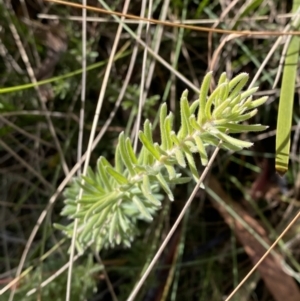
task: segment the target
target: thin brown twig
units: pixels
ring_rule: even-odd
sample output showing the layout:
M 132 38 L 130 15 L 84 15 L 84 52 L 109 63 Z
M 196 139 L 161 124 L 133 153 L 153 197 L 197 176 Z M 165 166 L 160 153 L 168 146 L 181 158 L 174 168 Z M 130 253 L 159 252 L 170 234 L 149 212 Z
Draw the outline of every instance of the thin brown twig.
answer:
M 300 35 L 300 31 L 291 31 L 287 33 L 280 31 L 253 31 L 247 30 L 243 31 L 214 28 L 199 26 L 188 25 L 180 23 L 175 23 L 167 21 L 162 21 L 151 18 L 146 18 L 130 14 L 124 14 L 120 12 L 112 11 L 108 11 L 108 10 L 91 6 L 84 6 L 80 4 L 59 0 L 43 0 L 48 2 L 60 4 L 77 8 L 90 10 L 93 11 L 105 14 L 114 15 L 121 17 L 124 17 L 130 19 L 143 21 L 152 23 L 154 24 L 167 26 L 172 27 L 178 27 L 196 31 L 208 32 L 212 32 L 222 34 L 234 34 L 242 36 L 251 36 L 249 37 L 258 36 L 272 36 L 293 35 Z

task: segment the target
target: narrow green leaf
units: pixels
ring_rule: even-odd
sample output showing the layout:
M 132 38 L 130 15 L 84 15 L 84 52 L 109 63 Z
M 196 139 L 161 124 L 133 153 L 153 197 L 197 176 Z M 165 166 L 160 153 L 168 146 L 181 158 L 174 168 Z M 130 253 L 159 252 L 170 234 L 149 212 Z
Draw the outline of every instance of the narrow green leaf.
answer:
M 99 217 L 98 218 L 94 224 L 93 227 L 93 229 L 96 229 L 103 226 L 104 223 L 108 218 L 113 206 L 113 204 L 111 204 L 104 208 L 99 214 L 95 215 Z
M 118 231 L 116 234 L 115 240 L 117 245 L 120 245 L 121 241 L 121 237 L 119 232 L 121 231 L 121 229 L 119 230 Z
M 93 185 L 96 180 L 95 174 L 90 166 L 89 166 L 87 170 L 87 178 L 91 179 L 90 180 L 89 184 L 90 183 Z
M 87 210 L 85 210 L 82 208 L 80 208 L 82 209 L 71 217 L 75 219 L 76 218 L 77 218 L 81 220 L 83 220 L 87 212 Z
M 228 129 L 230 133 L 234 133 L 251 132 L 262 131 L 268 128 L 268 126 L 264 126 L 260 124 L 249 125 L 239 124 L 228 123 L 224 123 L 223 125 L 222 123 L 222 127 L 218 127 L 218 129 L 222 128 L 224 132 Z
M 169 180 L 171 180 L 175 178 L 176 178 L 176 172 L 173 166 L 169 165 L 165 165 L 166 170 L 167 169 L 169 176 Z
M 262 97 L 258 99 L 251 102 L 251 104 L 247 106 L 247 109 L 252 109 L 262 105 L 263 104 L 267 101 L 268 97 Z
M 93 205 L 90 208 L 87 213 L 85 217 L 85 222 L 94 214 L 98 213 L 109 205 L 115 202 L 120 199 L 122 195 L 120 192 L 113 191 L 109 193 L 105 196 L 105 197 L 101 199 Z
M 105 191 L 111 191 L 112 189 L 111 185 L 107 176 L 107 174 L 105 168 L 105 164 L 107 160 L 103 157 L 102 156 L 98 159 L 97 164 L 97 169 L 104 187 Z
M 124 238 L 123 243 L 127 248 L 131 248 L 132 244 L 131 246 L 131 241 L 127 239 L 125 239 Z
M 111 167 L 106 167 L 106 171 L 119 183 L 117 184 L 124 185 L 129 183 L 127 178 L 122 175 L 122 174 L 115 170 Z
M 231 80 L 230 80 L 229 84 L 230 98 L 232 98 L 236 97 L 239 92 L 240 92 L 247 82 L 249 77 L 250 76 L 246 73 L 242 73 L 238 75 Z
M 247 113 L 240 116 L 236 115 L 237 116 L 232 116 L 231 119 L 232 122 L 241 122 L 247 120 L 251 118 L 257 114 L 257 109 L 255 109 Z
M 154 161 L 155 159 L 146 148 L 143 144 L 138 159 L 138 164 L 134 167 L 135 169 L 137 165 L 140 166 L 150 165 L 154 164 Z
M 77 183 L 76 178 L 73 178 L 70 184 L 72 186 L 68 186 L 63 193 L 63 196 L 67 198 L 75 199 L 77 197 L 78 193 L 78 189 L 75 188 Z
M 150 153 L 159 161 L 160 159 L 160 154 L 155 148 L 152 142 L 151 143 L 142 131 L 140 131 L 139 136 L 139 138 L 141 142 Z
M 75 246 L 77 250 L 78 254 L 83 254 L 85 250 L 82 246 L 78 241 L 79 240 L 75 241 Z M 70 250 L 67 251 L 70 253 Z
M 180 111 L 181 125 L 180 129 L 178 133 L 178 137 L 182 139 L 183 139 L 187 136 L 188 132 L 188 126 L 187 121 L 185 117 L 185 113 L 186 113 L 184 110 L 184 102 L 188 102 L 187 98 L 188 92 L 186 89 L 182 94 L 180 101 Z
M 120 227 L 124 233 L 128 233 L 127 232 L 129 228 L 129 226 L 128 221 L 127 221 L 125 216 L 123 216 L 123 214 L 120 208 L 118 206 L 117 210 L 118 218 L 120 226 Z
M 105 194 L 86 194 L 88 195 L 83 195 L 79 201 L 78 199 L 78 203 L 82 204 L 80 205 L 89 204 L 93 204 L 100 200 L 107 195 Z
M 253 95 L 258 89 L 258 87 L 255 87 L 251 88 L 240 94 L 239 93 L 241 100 L 243 100 Z
M 205 139 L 203 139 L 204 137 L 202 136 L 202 140 L 206 142 L 210 145 L 212 145 L 216 147 L 219 146 L 220 142 L 220 139 L 213 136 L 205 136 Z M 241 147 L 238 147 L 234 145 L 230 144 L 225 141 L 223 141 L 222 145 L 221 143 L 221 148 L 224 149 L 231 151 L 240 151 L 241 149 Z
M 105 189 L 103 187 L 103 182 L 101 176 L 101 175 L 98 171 L 97 169 L 96 175 L 96 179 L 95 188 L 101 192 L 105 193 Z
M 218 103 L 222 103 L 222 100 L 220 96 L 220 92 L 222 91 L 222 87 L 227 85 L 224 83 L 217 87 L 213 92 L 208 98 L 205 105 L 205 115 L 208 121 L 209 120 L 210 120 L 212 116 L 211 114 L 212 110 L 212 106 L 214 103 L 217 107 L 218 105 Z
M 228 98 L 229 92 L 229 86 L 227 81 L 226 83 L 224 83 L 221 87 L 220 85 L 220 89 L 219 94 L 217 99 L 216 97 L 215 103 L 216 108 L 218 106 L 224 101 Z
M 82 237 L 81 232 L 78 236 L 78 238 L 75 243 L 76 247 L 81 245 L 81 247 L 84 251 L 83 245 L 84 245 L 88 242 L 92 241 L 94 235 L 94 231 L 87 231 L 85 235 L 83 236 Z M 68 252 L 70 252 L 70 248 L 69 247 Z
M 189 167 L 190 170 L 196 182 L 198 181 L 199 177 L 199 176 L 196 166 L 194 159 L 191 153 L 187 152 L 185 152 L 185 154 Z
M 242 102 L 242 106 L 245 108 L 247 109 L 245 110 L 249 110 L 249 107 L 253 101 L 253 97 L 252 96 L 248 97 L 249 98 L 243 100 Z
M 141 214 L 146 220 L 151 221 L 153 220 L 153 217 L 151 216 L 146 208 L 142 202 L 137 196 L 133 196 L 132 199 L 133 202 L 137 207 Z
M 165 137 L 166 141 L 166 149 L 169 150 L 173 147 L 172 138 L 171 140 L 170 134 L 172 130 L 173 121 L 173 117 L 174 118 L 172 113 L 170 113 L 167 117 L 164 122 L 164 126 L 166 135 Z
M 148 176 L 146 175 L 144 175 L 143 178 L 143 182 L 140 188 L 144 195 L 146 199 L 150 201 L 153 205 L 158 206 L 162 205 L 161 204 L 160 201 L 155 198 L 152 193 L 150 185 L 150 180 Z
M 65 206 L 62 210 L 60 214 L 62 216 L 73 216 L 76 212 L 76 207 L 74 206 L 75 207 L 71 206 Z
M 198 124 L 202 125 L 206 120 L 205 110 L 205 106 L 209 89 L 212 76 L 212 72 L 210 72 L 206 74 L 204 78 L 200 89 L 199 100 L 199 110 L 198 114 L 197 119 Z
M 194 138 L 198 149 L 199 155 L 200 153 L 201 162 L 203 166 L 206 166 L 208 162 L 208 158 L 207 153 L 204 146 L 202 139 L 198 136 L 195 136 Z
M 230 103 L 230 99 L 226 99 L 226 100 L 222 102 L 219 106 L 215 108 L 212 114 L 213 118 L 216 119 L 222 118 L 224 110 L 228 107 Z
M 194 114 L 196 110 L 199 106 L 199 100 L 195 100 L 195 102 L 194 100 L 190 107 L 190 110 L 191 114 Z
M 132 163 L 130 155 L 128 153 L 126 145 L 124 132 L 122 132 L 119 136 L 119 141 L 120 151 L 124 165 L 126 166 L 131 176 L 134 176 L 135 174 L 134 168 L 133 167 L 133 163 Z
M 53 225 L 54 228 L 63 232 L 66 232 L 67 228 L 68 227 L 55 223 Z
M 176 178 L 171 181 L 172 184 L 177 184 L 175 185 L 180 184 L 185 184 L 191 182 L 191 178 L 189 177 L 179 177 L 181 178 Z
M 119 143 L 116 148 L 115 155 L 115 166 L 116 170 L 120 173 L 122 173 L 124 169 L 124 165 L 122 159 L 121 153 L 120 152 L 120 148 Z
M 85 183 L 83 185 L 81 179 L 78 179 L 78 183 L 77 181 L 78 186 L 82 188 L 84 192 L 84 193 L 97 194 L 105 194 L 105 190 L 97 183 L 89 184 L 88 181 L 91 180 L 87 177 L 82 175 L 81 176 Z M 101 185 L 103 185 L 103 182 L 101 182 Z
M 186 145 L 191 153 L 198 153 L 198 149 L 194 141 L 187 140 L 184 144 Z
M 118 221 L 118 216 L 117 212 L 114 212 L 111 219 L 109 229 L 109 241 L 111 244 L 115 241 L 114 240 L 116 233 L 115 234 L 116 230 Z
M 192 132 L 192 127 L 190 126 L 189 119 L 191 115 L 189 104 L 187 98 L 183 98 L 180 103 L 181 109 L 181 113 L 182 123 L 185 123 L 185 125 L 187 129 L 187 133 L 190 135 Z
M 186 166 L 186 164 L 184 156 L 182 152 L 179 148 L 176 148 L 175 150 L 175 154 L 177 161 L 177 162 L 181 167 L 185 168 Z
M 183 143 L 181 143 L 181 148 L 186 156 L 186 152 L 187 153 L 192 156 L 192 149 L 194 146 L 193 142 L 192 144 L 188 144 L 190 143 L 187 141 Z
M 127 152 L 133 165 L 136 164 L 137 164 L 137 158 L 133 150 L 131 142 L 129 138 L 127 136 L 126 141 L 126 146 Z
M 223 115 L 222 113 L 223 117 L 229 118 L 228 117 L 231 113 L 231 109 L 232 108 L 228 107 L 223 111 Z
M 113 168 L 113 167 L 109 161 L 104 157 L 101 157 L 101 164 L 102 164 L 104 168 L 109 167 Z
M 166 150 L 167 148 L 167 140 L 166 136 L 167 136 L 166 130 L 164 126 L 165 121 L 167 114 L 167 106 L 165 102 L 161 107 L 160 110 L 160 127 L 161 141 L 161 145 L 162 149 Z
M 95 249 L 97 252 L 101 252 L 100 251 L 103 247 L 104 240 L 102 236 L 101 237 L 101 233 L 98 233 L 97 238 L 95 241 Z
M 248 148 L 252 146 L 253 144 L 253 143 L 237 139 L 230 136 L 226 134 L 220 132 L 215 135 L 221 140 L 233 145 L 240 148 L 240 149 L 244 148 Z
M 76 203 L 74 199 L 65 199 L 64 202 L 65 205 L 68 205 L 76 207 L 77 203 L 77 201 Z
M 224 83 L 227 83 L 228 82 L 226 72 L 222 72 L 222 73 L 219 78 L 218 82 L 218 86 Z
M 144 158 L 145 160 L 144 156 L 146 152 L 147 153 L 148 152 L 144 146 L 142 144 L 142 146 L 138 155 L 137 160 L 137 165 L 145 164 L 144 163 Z
M 174 157 L 174 154 L 171 155 L 173 156 L 166 157 L 161 159 L 161 163 L 162 161 L 165 165 L 169 165 L 172 166 L 178 163 L 177 162 L 175 155 Z
M 147 166 L 136 166 L 138 171 L 145 172 L 147 175 L 152 176 L 156 176 L 159 171 L 159 169 L 158 169 L 153 166 L 149 166 L 151 165 Z
M 195 130 L 200 132 L 200 133 L 204 131 L 200 125 L 198 124 L 194 115 L 191 115 L 190 119 L 189 120 L 189 121 L 191 125 L 194 129 Z
M 152 133 L 152 126 L 149 120 L 147 119 L 144 124 L 144 134 L 149 141 L 153 144 Z
M 118 202 L 123 199 L 124 192 L 114 191 L 110 193 L 104 198 L 103 197 L 102 203 L 100 202 L 101 203 L 97 206 L 98 205 L 93 205 L 94 208 L 90 208 L 92 209 L 92 214 L 96 214 L 100 212 L 105 208 L 108 206 L 104 204 L 107 203 L 112 205 Z
M 161 186 L 168 196 L 168 197 L 170 201 L 174 201 L 174 197 L 171 190 L 170 189 L 166 181 L 162 175 L 163 174 L 159 173 L 156 176 L 156 177 L 159 182 Z
M 169 156 L 167 152 L 162 149 L 158 143 L 154 143 L 154 147 L 156 151 L 160 154 L 160 162 L 162 158 L 161 158 L 162 156 L 167 157 Z
M 95 179 L 93 177 L 86 175 L 88 176 L 81 175 L 81 177 L 76 178 L 76 180 L 78 184 L 78 185 L 82 185 L 79 187 L 84 187 L 86 183 L 91 184 L 89 185 L 93 186 L 95 182 Z M 82 184 L 82 179 L 84 180 L 84 184 Z M 91 176 L 91 173 L 90 174 Z
M 137 165 L 134 167 L 137 173 L 146 172 L 147 172 L 147 167 L 145 167 L 149 165 L 148 164 L 144 164 L 140 165 L 141 164 Z
M 238 95 L 234 98 L 231 100 L 230 105 L 231 111 L 232 109 L 232 108 L 240 103 L 241 103 L 241 94 Z
M 81 242 L 85 240 L 86 236 L 92 232 L 93 226 L 96 221 L 97 221 L 98 217 L 99 216 L 95 215 L 93 216 L 86 222 L 82 231 L 79 236 L 80 239 L 79 239 Z
M 177 137 L 175 132 L 173 131 L 172 130 L 170 137 L 171 135 L 171 138 L 175 145 L 180 146 L 181 143 L 178 137 Z
M 153 145 L 152 132 L 152 126 L 149 120 L 147 119 L 144 124 L 144 134 L 147 139 L 148 139 L 149 143 Z M 147 150 L 147 149 L 143 144 L 143 148 L 145 149 L 144 159 L 143 157 L 143 162 L 148 165 L 150 165 L 154 164 L 155 159 L 159 160 L 153 154 Z

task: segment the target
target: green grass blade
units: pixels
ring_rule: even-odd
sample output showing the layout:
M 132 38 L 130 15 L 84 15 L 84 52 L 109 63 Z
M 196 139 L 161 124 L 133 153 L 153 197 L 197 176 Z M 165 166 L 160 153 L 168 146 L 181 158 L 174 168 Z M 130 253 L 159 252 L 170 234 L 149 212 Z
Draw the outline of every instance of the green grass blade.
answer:
M 276 148 L 276 157 L 275 162 L 276 166 L 276 170 L 280 175 L 284 175 L 288 168 L 289 155 L 290 145 L 290 138 L 292 119 L 293 106 L 294 98 L 295 82 L 296 78 L 297 66 L 299 56 L 300 40 L 299 36 L 293 36 L 288 47 L 283 74 L 278 113 L 277 125 Z M 294 0 L 292 12 L 295 12 L 298 8 L 300 4 L 296 4 L 297 1 Z M 299 24 L 296 25 L 299 27 Z

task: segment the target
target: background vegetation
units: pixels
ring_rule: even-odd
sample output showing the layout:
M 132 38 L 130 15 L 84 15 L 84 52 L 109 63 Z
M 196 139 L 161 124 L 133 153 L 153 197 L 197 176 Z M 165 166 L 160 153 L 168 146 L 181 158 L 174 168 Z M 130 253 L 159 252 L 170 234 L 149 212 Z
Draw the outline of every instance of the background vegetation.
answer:
M 208 176 L 207 191 L 200 191 L 138 296 L 137 300 L 223 300 L 234 289 L 299 210 L 299 129 L 298 72 L 296 80 L 290 165 L 287 175 L 280 177 L 274 172 L 275 134 L 282 70 L 282 53 L 287 40 L 284 36 L 277 44 L 278 36 L 267 33 L 259 36 L 207 32 L 190 28 L 182 28 L 151 24 L 148 29 L 145 23 L 138 39 L 124 29 L 121 34 L 112 67 L 96 132 L 101 137 L 91 154 L 90 165 L 94 168 L 100 155 L 112 162 L 118 135 L 122 131 L 133 138 L 140 94 L 145 97 L 141 122 L 148 118 L 156 125 L 160 103 L 166 102 L 175 115 L 175 125 L 179 126 L 179 100 L 183 90 L 188 89 L 190 101 L 197 98 L 197 89 L 208 70 L 213 70 L 216 81 L 224 70 L 230 78 L 245 71 L 260 89 L 255 96 L 268 95 L 269 99 L 252 121 L 270 126 L 265 133 L 241 135 L 241 139 L 254 142 L 254 147 L 234 154 L 221 150 Z M 0 167 L 1 181 L 0 216 L 0 300 L 65 300 L 67 277 L 66 271 L 55 277 L 68 262 L 70 242 L 61 232 L 53 228 L 53 223 L 68 224 L 68 220 L 59 214 L 63 207 L 62 185 L 78 161 L 78 149 L 82 87 L 85 87 L 85 108 L 83 130 L 82 151 L 86 152 L 99 93 L 104 82 L 104 76 L 116 36 L 118 24 L 112 16 L 88 10 L 87 35 L 86 43 L 82 43 L 82 21 L 80 9 L 48 2 L 12 0 L 0 2 L 0 52 L 1 56 L 0 121 Z M 140 276 L 176 219 L 194 187 L 194 182 L 174 187 L 175 202 L 170 203 L 163 193 L 163 206 L 151 224 L 140 222 L 138 236 L 129 249 L 119 246 L 112 249 L 105 249 L 99 254 L 92 249 L 77 257 L 73 265 L 73 280 L 70 300 L 126 300 Z M 195 0 L 146 2 L 131 0 L 128 13 L 140 16 L 143 3 L 146 9 L 145 17 L 200 26 L 241 31 L 281 32 L 291 20 L 292 1 L 199 1 Z M 295 223 L 275 250 L 231 300 L 299 300 L 299 223 Z M 26 244 L 40 216 L 45 208 L 47 213 L 32 242 L 23 268 L 24 276 L 11 287 L 5 289 L 15 276 Z M 82 46 L 86 49 L 86 83 L 82 84 Z M 121 12 L 125 1 L 107 1 L 111 10 Z M 139 21 L 132 20 L 125 23 L 134 32 L 139 33 Z M 145 53 L 140 40 L 149 45 L 157 54 Z M 104 8 L 105 2 L 89 0 L 88 5 Z M 136 50 L 132 73 L 128 75 L 130 63 Z M 174 67 L 168 69 L 162 63 L 162 59 Z M 35 81 L 44 81 L 42 85 L 34 86 Z M 142 77 L 146 85 L 140 89 Z M 271 57 L 263 64 L 269 53 Z M 52 276 L 48 285 L 43 285 Z M 199 162 L 199 173 L 203 168 Z

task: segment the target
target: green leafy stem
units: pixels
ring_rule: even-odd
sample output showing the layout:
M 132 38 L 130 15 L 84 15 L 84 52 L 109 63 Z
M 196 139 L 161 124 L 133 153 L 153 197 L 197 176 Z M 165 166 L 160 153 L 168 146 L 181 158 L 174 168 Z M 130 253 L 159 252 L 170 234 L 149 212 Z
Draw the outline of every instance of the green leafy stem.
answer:
M 251 131 L 262 131 L 268 127 L 259 124 L 251 125 L 241 123 L 253 117 L 257 112 L 256 108 L 266 102 L 267 97 L 262 97 L 253 101 L 253 95 L 259 88 L 252 88 L 242 92 L 248 80 L 248 75 L 243 73 L 229 80 L 224 72 L 220 77 L 218 84 L 214 91 L 208 96 L 212 73 L 208 73 L 204 78 L 200 91 L 198 99 L 190 104 L 187 98 L 188 92 L 184 91 L 180 100 L 180 130 L 176 133 L 173 129 L 174 116 L 172 112 L 168 113 L 166 104 L 161 104 L 159 128 L 160 126 L 161 143 L 154 142 L 152 125 L 149 120 L 144 121 L 144 130 L 139 132 L 139 139 L 142 145 L 138 157 L 134 151 L 130 139 L 125 137 L 123 131 L 119 136 L 118 144 L 115 153 L 114 167 L 103 157 L 99 157 L 95 173 L 89 168 L 87 175 L 75 179 L 65 191 L 65 206 L 61 214 L 73 220 L 78 219 L 79 230 L 77 234 L 76 246 L 80 252 L 92 241 L 98 250 L 105 246 L 113 246 L 121 243 L 129 247 L 138 231 L 137 222 L 141 220 L 151 221 L 155 213 L 161 207 L 162 195 L 158 193 L 162 187 L 170 200 L 174 200 L 171 186 L 188 182 L 191 177 L 183 177 L 175 168 L 179 166 L 190 172 L 196 182 L 199 177 L 194 155 L 199 154 L 202 165 L 208 165 L 208 156 L 206 150 L 208 146 L 217 146 L 222 141 L 221 147 L 232 151 L 236 151 L 249 147 L 253 144 L 228 135 Z M 67 235 L 72 237 L 74 220 L 68 226 L 54 225 Z M 78 199 L 80 187 L 83 189 L 82 197 Z M 79 210 L 76 209 L 79 202 Z

